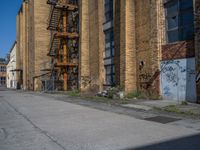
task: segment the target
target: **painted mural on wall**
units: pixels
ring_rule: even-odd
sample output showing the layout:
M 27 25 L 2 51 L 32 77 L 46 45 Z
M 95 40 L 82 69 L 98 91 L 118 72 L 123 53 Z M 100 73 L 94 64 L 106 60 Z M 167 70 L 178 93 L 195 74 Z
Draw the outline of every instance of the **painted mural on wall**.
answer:
M 181 101 L 186 100 L 192 102 L 196 102 L 196 84 L 195 65 L 195 58 L 188 58 L 186 59 L 179 59 L 175 60 L 163 61 L 161 63 L 161 92 L 164 99 L 180 100 Z

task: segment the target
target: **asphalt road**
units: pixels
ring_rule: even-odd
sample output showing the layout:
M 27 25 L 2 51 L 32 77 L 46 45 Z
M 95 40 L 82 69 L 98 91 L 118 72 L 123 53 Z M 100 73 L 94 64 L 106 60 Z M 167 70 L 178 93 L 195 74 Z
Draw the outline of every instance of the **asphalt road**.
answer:
M 137 119 L 133 117 L 95 109 L 62 101 L 58 101 L 54 98 L 13 91 L 4 90 L 0 89 L 0 150 L 200 150 L 200 131 L 179 126 L 175 126 L 168 124 L 164 124 Z

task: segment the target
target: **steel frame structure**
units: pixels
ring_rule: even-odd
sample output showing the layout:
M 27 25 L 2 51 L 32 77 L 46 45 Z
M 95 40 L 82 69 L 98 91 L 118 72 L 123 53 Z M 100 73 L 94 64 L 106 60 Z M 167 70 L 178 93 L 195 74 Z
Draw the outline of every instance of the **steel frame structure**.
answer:
M 51 35 L 50 46 L 48 56 L 52 57 L 51 58 L 51 79 L 53 79 L 58 82 L 63 81 L 63 91 L 78 89 L 78 64 L 79 54 L 78 49 L 79 51 L 78 45 L 79 41 L 78 26 L 78 0 L 47 0 L 47 4 L 51 5 L 51 9 L 50 14 L 49 21 L 47 29 L 51 31 Z

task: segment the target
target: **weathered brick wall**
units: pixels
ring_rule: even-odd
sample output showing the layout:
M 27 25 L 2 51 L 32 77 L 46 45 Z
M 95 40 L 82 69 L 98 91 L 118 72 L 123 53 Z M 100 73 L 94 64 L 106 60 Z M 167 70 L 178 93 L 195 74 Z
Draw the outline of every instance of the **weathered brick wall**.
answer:
M 195 49 L 194 45 L 194 41 L 183 41 L 174 43 L 170 44 L 167 44 L 162 46 L 162 60 L 171 60 L 176 59 L 187 58 L 194 57 L 195 56 L 195 52 L 194 49 Z
M 195 32 L 196 30 L 195 35 L 195 51 L 196 63 L 197 79 L 197 100 L 199 104 L 200 102 L 200 80 L 198 80 L 198 78 L 200 75 L 200 1 L 198 0 L 194 0 L 195 4 Z
M 29 2 L 29 9 L 28 13 L 29 13 L 28 21 L 29 27 L 28 42 L 29 43 L 28 46 L 28 59 L 29 57 L 28 61 L 29 73 L 28 75 L 29 85 L 28 84 L 29 89 L 33 90 L 33 78 L 35 74 L 35 68 L 34 70 L 35 63 L 34 46 L 34 38 L 35 40 L 34 29 L 33 25 L 34 23 L 34 3 L 33 5 L 34 1 L 32 0 L 30 1 Z
M 151 56 L 150 42 L 151 36 L 151 25 L 150 23 L 151 19 L 151 15 L 150 13 L 151 9 L 150 4 L 150 0 L 141 0 L 139 1 L 135 1 L 136 3 L 136 13 L 135 11 L 136 16 L 139 16 L 136 19 L 136 41 L 137 59 L 137 67 L 136 65 L 137 70 L 138 88 L 140 90 L 142 90 L 147 89 L 147 85 L 152 75 L 151 72 L 151 58 L 148 56 Z
M 26 1 L 24 1 L 22 5 L 22 29 L 21 34 L 22 38 L 22 42 L 23 58 L 22 62 L 23 64 L 23 89 L 27 90 L 28 88 L 27 80 L 28 68 L 28 35 L 27 37 L 28 33 L 28 2 Z
M 124 88 L 125 92 L 128 93 L 137 90 L 136 77 L 136 59 L 135 38 L 135 5 L 134 1 L 130 0 L 125 1 L 121 0 L 116 0 L 115 3 L 114 27 L 115 43 L 115 65 L 116 81 L 117 85 L 120 85 L 120 87 Z
M 79 11 L 79 37 L 80 35 L 79 41 L 80 39 L 79 46 L 79 79 L 80 89 L 82 92 L 87 91 L 89 90 L 90 86 L 90 75 L 89 58 L 89 30 L 89 0 L 80 0 L 79 3 L 80 10 Z
M 80 45 L 79 51 L 80 49 L 79 62 L 79 75 L 80 87 L 81 91 L 86 92 L 90 91 L 95 92 L 96 92 L 103 89 L 104 76 L 103 56 L 104 48 L 104 43 L 103 22 L 104 16 L 103 9 L 103 0 L 81 0 L 79 4 L 80 9 L 79 14 L 80 12 L 79 19 L 79 25 Z
M 33 17 L 34 22 L 33 27 L 32 26 L 34 33 L 34 54 L 35 58 L 34 59 L 35 64 L 34 71 L 34 76 L 38 76 L 42 74 L 44 72 L 40 71 L 45 68 L 43 68 L 44 63 L 51 61 L 49 60 L 51 59 L 47 56 L 49 45 L 50 37 L 50 33 L 47 29 L 47 20 L 49 16 L 50 8 L 48 4 L 47 4 L 45 0 L 35 0 L 33 1 L 33 5 L 34 11 L 33 9 L 34 15 L 34 19 Z M 36 78 L 34 82 L 34 90 L 41 90 L 41 82 L 40 78 Z
M 116 77 L 117 83 L 124 88 L 126 92 L 129 92 L 138 90 L 153 91 L 157 94 L 159 94 L 159 76 L 161 52 L 161 44 L 165 42 L 164 33 L 164 12 L 163 8 L 162 1 L 153 0 L 127 1 L 120 0 L 116 0 L 115 9 L 115 46 Z
M 22 10 L 19 15 L 20 17 L 19 26 L 20 30 L 19 35 L 19 43 L 20 57 L 20 66 L 21 68 L 19 69 L 22 69 L 22 80 L 21 85 L 23 85 L 23 80 L 24 82 L 23 77 L 23 65 L 24 67 L 23 62 L 24 55 L 23 48 L 23 44 L 24 46 L 23 41 L 23 8 L 22 6 Z
M 46 1 L 42 0 L 32 0 L 28 1 L 23 1 L 21 9 L 18 14 L 17 19 L 17 69 L 22 69 L 23 71 L 23 89 L 27 90 L 31 89 L 35 86 L 36 91 L 41 89 L 41 82 L 39 78 L 38 77 L 35 81 L 35 85 L 34 84 L 33 81 L 34 76 L 38 76 L 42 74 L 41 69 L 45 68 L 42 68 L 44 63 L 49 62 L 49 57 L 47 56 L 50 36 L 50 34 L 48 30 L 46 30 L 47 24 L 47 19 L 49 15 L 49 5 L 47 5 Z M 20 78 L 19 76 L 18 74 L 18 78 Z
M 161 46 L 164 41 L 163 35 L 164 25 L 164 19 L 163 21 L 164 13 L 163 6 L 161 1 L 153 0 L 142 0 L 138 1 L 134 1 L 136 2 L 136 16 L 138 16 L 136 19 L 136 40 L 137 62 L 137 73 L 138 89 L 141 90 L 147 91 L 159 95 L 160 91 L 159 84 L 159 74 L 160 66 L 161 50 Z
M 125 38 L 125 47 L 124 47 L 121 49 L 121 53 L 123 57 L 123 48 L 124 48 L 125 52 L 125 73 L 125 91 L 126 93 L 131 92 L 136 90 L 137 88 L 136 70 L 134 69 L 136 65 L 136 37 L 135 30 L 136 32 L 135 25 L 136 19 L 135 8 L 135 4 L 133 0 L 126 0 L 125 7 Z
M 103 71 L 104 67 L 103 62 L 103 53 L 105 48 L 104 46 L 104 42 L 103 23 L 103 18 L 104 20 L 103 14 L 104 16 L 103 7 L 103 1 L 101 0 L 89 0 L 89 48 L 90 52 L 89 55 L 90 73 L 91 83 L 90 87 L 91 91 L 98 92 L 96 91 L 102 90 L 103 86 L 103 75 L 104 77 Z

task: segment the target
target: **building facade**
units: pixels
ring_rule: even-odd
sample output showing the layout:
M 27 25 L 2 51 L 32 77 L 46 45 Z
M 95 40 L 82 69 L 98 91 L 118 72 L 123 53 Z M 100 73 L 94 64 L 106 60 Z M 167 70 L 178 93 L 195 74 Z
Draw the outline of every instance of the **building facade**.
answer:
M 18 13 L 17 18 L 17 35 L 16 39 L 17 43 L 17 66 L 16 66 L 18 73 L 17 78 L 20 82 L 21 88 L 25 90 L 41 90 L 42 88 L 42 83 L 41 78 L 46 72 L 42 70 L 48 69 L 49 65 L 49 58 L 47 55 L 48 51 L 47 50 L 49 45 L 50 33 L 47 29 L 46 31 L 47 25 L 47 20 L 49 16 L 49 8 L 45 1 L 43 0 L 24 0 Z
M 0 87 L 6 87 L 6 60 L 2 58 L 0 58 Z
M 18 83 L 17 78 L 16 63 L 16 43 L 15 41 L 10 51 L 9 56 L 9 60 L 7 64 L 7 88 L 11 88 L 15 89 L 19 88 L 19 81 Z
M 93 1 L 88 0 L 84 1 L 80 1 L 80 46 L 81 60 L 88 60 L 86 61 L 80 61 L 81 68 L 80 71 L 80 82 L 94 90 L 96 86 L 99 91 L 108 86 L 118 86 L 124 89 L 125 93 L 136 91 L 140 91 L 145 92 L 150 95 L 162 96 L 163 99 L 186 100 L 192 102 L 199 100 L 199 49 L 199 10 L 199 1 L 195 0 L 144 0 L 99 0 Z M 87 84 L 85 84 L 85 77 L 89 79 Z M 84 88 L 81 83 L 80 87 Z M 82 69 L 86 67 L 88 69 Z
M 20 51 L 19 68 L 23 73 L 23 87 L 34 87 L 35 90 L 40 90 L 42 82 L 41 78 L 42 72 L 41 66 L 50 62 L 50 66 L 43 67 L 44 70 L 50 68 L 49 72 L 52 76 L 52 65 L 56 58 L 64 59 L 68 58 L 68 51 L 63 50 L 68 46 L 59 47 L 61 54 L 56 53 L 58 48 L 52 46 L 52 36 L 57 32 L 57 37 L 66 36 L 65 42 L 69 42 L 69 38 L 75 38 L 61 30 L 62 26 L 70 26 L 69 20 L 58 19 L 64 17 L 61 12 L 68 10 L 75 14 L 76 6 L 78 10 L 78 35 L 75 37 L 78 38 L 78 54 L 76 58 L 78 69 L 78 88 L 83 92 L 88 92 L 95 93 L 103 90 L 111 86 L 119 87 L 124 90 L 126 94 L 137 91 L 142 91 L 149 95 L 160 96 L 165 99 L 184 100 L 192 102 L 197 102 L 200 98 L 200 77 L 199 72 L 200 64 L 199 60 L 200 50 L 200 27 L 199 19 L 200 17 L 200 2 L 197 0 L 78 0 L 48 0 L 49 6 L 45 1 L 39 0 L 31 1 L 24 1 L 18 16 L 18 38 L 19 43 L 16 50 Z M 56 73 L 62 76 L 58 79 L 62 81 L 65 91 L 71 74 L 69 70 L 62 75 L 62 71 Z M 51 32 L 46 29 L 50 23 L 53 23 L 55 32 Z M 55 54 L 50 57 L 46 56 L 50 51 Z M 66 70 L 72 65 L 67 64 Z M 64 41 L 57 40 L 57 44 Z M 46 21 L 49 15 L 50 19 Z M 60 68 L 58 64 L 56 68 Z M 78 2 L 77 6 L 74 4 Z M 54 21 L 51 22 L 53 17 Z

